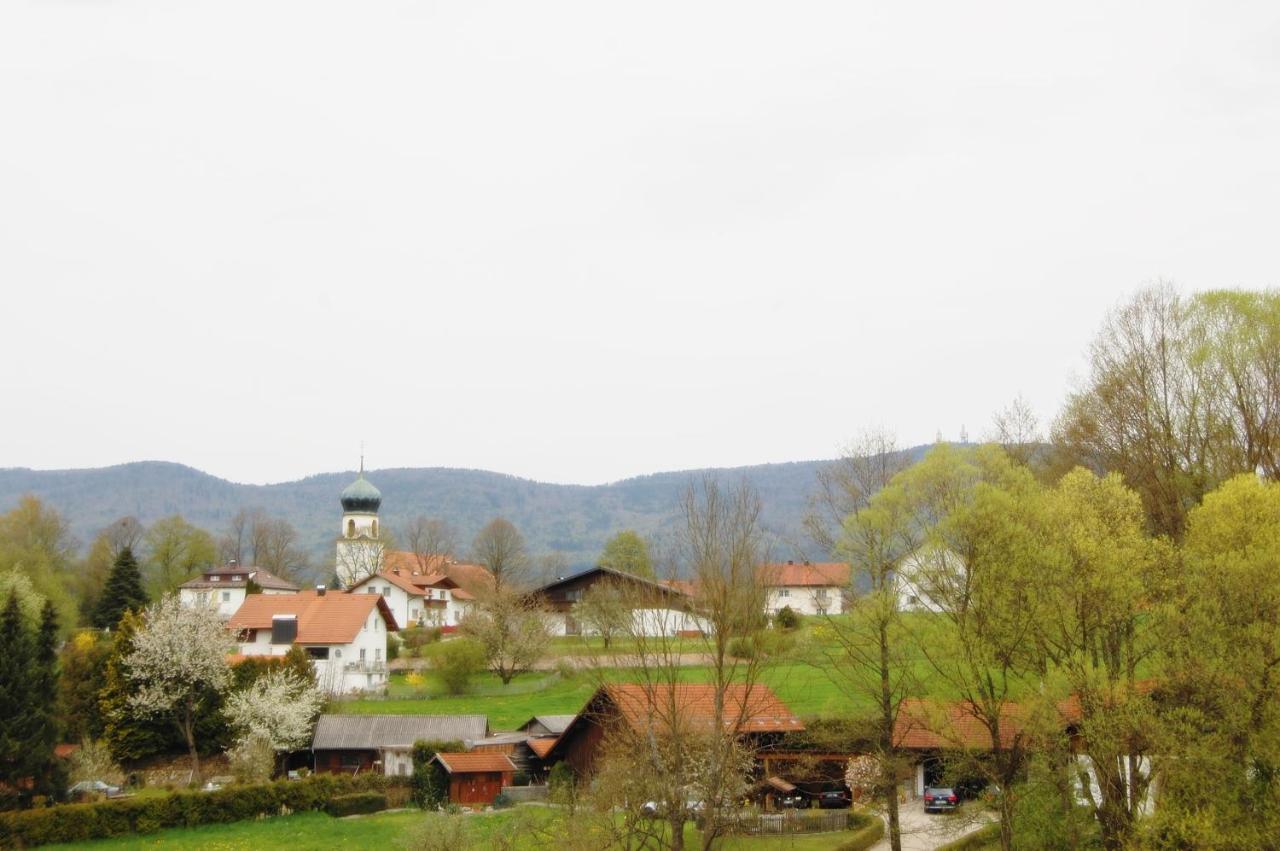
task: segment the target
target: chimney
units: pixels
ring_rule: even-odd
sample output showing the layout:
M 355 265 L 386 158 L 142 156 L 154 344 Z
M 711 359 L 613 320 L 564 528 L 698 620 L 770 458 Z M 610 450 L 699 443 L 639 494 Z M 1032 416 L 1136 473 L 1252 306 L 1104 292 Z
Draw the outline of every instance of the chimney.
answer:
M 401 574 L 401 570 L 399 567 L 395 567 L 392 571 L 395 575 L 399 576 Z
M 326 586 L 322 584 L 318 584 L 316 587 L 316 594 L 321 597 L 325 596 L 327 590 Z

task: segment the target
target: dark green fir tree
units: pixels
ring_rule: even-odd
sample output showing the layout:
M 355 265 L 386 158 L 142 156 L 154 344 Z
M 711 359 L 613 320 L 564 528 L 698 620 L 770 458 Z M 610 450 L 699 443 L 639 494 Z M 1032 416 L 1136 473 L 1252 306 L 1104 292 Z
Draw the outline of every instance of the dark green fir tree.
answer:
M 140 569 L 131 548 L 125 547 L 119 553 L 104 586 L 92 619 L 93 625 L 100 629 L 114 629 L 126 611 L 139 611 L 145 608 L 149 601 L 143 586 Z

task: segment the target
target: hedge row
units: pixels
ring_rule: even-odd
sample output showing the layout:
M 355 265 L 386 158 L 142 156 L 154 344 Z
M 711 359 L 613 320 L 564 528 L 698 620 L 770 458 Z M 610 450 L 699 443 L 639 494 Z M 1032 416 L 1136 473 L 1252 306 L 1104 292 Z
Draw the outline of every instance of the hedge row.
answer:
M 882 839 L 885 829 L 884 822 L 878 817 L 862 813 L 850 813 L 850 834 L 836 849 L 836 851 L 866 851 Z
M 378 812 L 387 808 L 387 795 L 376 792 L 363 792 L 337 796 L 331 799 L 325 804 L 325 810 L 330 816 L 341 817 L 358 814 L 366 814 Z
M 993 846 L 999 846 L 1000 827 L 998 823 L 991 823 L 959 839 L 941 846 L 939 851 L 977 851 Z
M 214 792 L 184 791 L 155 797 L 125 798 L 85 804 L 69 804 L 0 814 L 0 847 L 28 847 L 57 842 L 69 842 L 146 833 L 173 827 L 187 827 L 252 819 L 262 815 L 276 815 L 284 811 L 323 810 L 331 799 L 363 792 L 382 792 L 398 784 L 397 779 L 370 774 L 353 777 L 344 775 L 319 775 L 298 781 L 281 781 L 257 785 L 234 786 Z

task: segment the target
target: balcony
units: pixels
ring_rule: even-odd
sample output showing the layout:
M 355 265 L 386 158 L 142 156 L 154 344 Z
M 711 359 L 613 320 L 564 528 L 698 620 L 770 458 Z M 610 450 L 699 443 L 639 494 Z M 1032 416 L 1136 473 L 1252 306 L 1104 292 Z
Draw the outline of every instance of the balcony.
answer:
M 370 673 L 387 672 L 385 661 L 381 660 L 375 660 L 373 661 L 356 661 L 344 663 L 343 670 L 350 672 Z

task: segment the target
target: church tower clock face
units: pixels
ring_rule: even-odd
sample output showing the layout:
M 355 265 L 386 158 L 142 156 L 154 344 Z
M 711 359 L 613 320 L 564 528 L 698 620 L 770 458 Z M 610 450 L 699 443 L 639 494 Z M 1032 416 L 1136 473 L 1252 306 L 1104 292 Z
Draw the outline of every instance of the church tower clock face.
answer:
M 381 495 L 377 488 L 365 478 L 362 457 L 359 477 L 342 491 L 340 498 L 342 509 L 342 520 L 336 544 L 336 556 L 335 573 L 345 589 L 382 569 L 384 546 L 379 534 L 378 512 L 381 504 Z

